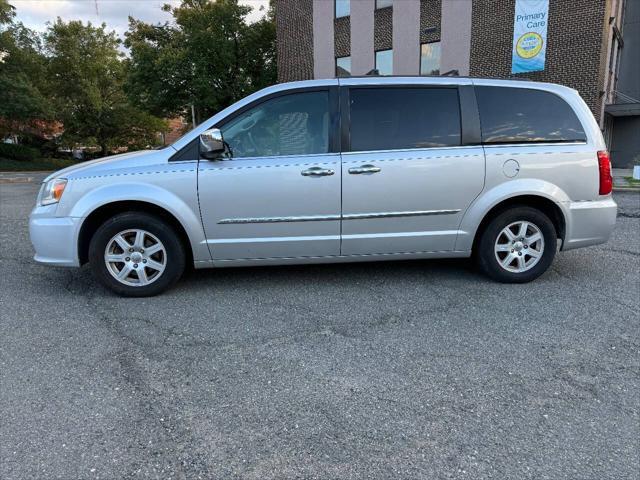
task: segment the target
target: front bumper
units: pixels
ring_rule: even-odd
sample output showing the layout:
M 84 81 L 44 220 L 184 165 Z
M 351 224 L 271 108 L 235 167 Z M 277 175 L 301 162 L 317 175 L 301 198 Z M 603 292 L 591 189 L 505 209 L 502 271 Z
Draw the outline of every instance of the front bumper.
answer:
M 35 207 L 29 218 L 29 230 L 31 242 L 36 252 L 34 260 L 40 263 L 55 266 L 76 267 L 80 266 L 78 255 L 77 240 L 82 219 L 73 217 L 53 217 L 56 205 L 42 207 Z
M 611 196 L 603 200 L 593 201 L 573 202 L 568 205 L 568 214 L 565 239 L 563 243 L 562 250 L 567 250 L 599 244 L 607 242 L 615 226 L 617 214 L 617 205 Z

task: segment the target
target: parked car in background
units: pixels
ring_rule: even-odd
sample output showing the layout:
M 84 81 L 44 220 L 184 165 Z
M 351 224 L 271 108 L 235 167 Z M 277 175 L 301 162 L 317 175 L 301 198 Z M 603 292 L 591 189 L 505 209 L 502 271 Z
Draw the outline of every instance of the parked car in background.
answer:
M 548 270 L 558 249 L 567 250 L 606 242 L 614 227 L 617 207 L 611 196 L 611 168 L 603 137 L 591 112 L 575 90 L 550 83 L 443 77 L 366 77 L 307 81 L 271 86 L 228 107 L 164 149 L 118 155 L 74 166 L 50 175 L 43 184 L 30 219 L 30 233 L 39 263 L 77 267 L 88 262 L 99 280 L 118 294 L 130 296 L 154 295 L 176 283 L 188 263 L 195 268 L 456 257 L 474 257 L 483 272 L 500 282 L 529 282 Z

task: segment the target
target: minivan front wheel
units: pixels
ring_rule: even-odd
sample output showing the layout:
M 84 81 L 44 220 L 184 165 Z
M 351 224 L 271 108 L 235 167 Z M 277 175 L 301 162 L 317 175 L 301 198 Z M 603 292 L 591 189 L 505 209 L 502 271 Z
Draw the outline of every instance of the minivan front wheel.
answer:
M 181 276 L 185 267 L 185 254 L 180 240 L 170 225 L 158 217 L 138 212 L 126 212 L 113 217 L 100 226 L 92 238 L 89 247 L 89 259 L 93 272 L 102 283 L 119 295 L 138 297 L 156 295 L 173 285 Z
M 556 251 L 557 234 L 554 226 L 550 219 L 542 212 L 534 208 L 522 206 L 512 208 L 503 212 L 490 221 L 482 233 L 478 245 L 477 258 L 481 269 L 489 276 L 498 281 L 508 283 L 525 283 L 533 280 L 546 271 L 553 261 Z

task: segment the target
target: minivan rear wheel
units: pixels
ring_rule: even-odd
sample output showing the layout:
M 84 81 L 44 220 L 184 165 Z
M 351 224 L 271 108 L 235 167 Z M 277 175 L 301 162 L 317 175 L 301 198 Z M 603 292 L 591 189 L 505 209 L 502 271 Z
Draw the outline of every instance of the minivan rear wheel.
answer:
M 89 262 L 95 275 L 101 283 L 119 295 L 133 297 L 141 297 L 157 295 L 173 285 L 180 277 L 184 271 L 186 259 L 182 244 L 172 227 L 158 217 L 140 212 L 126 212 L 112 217 L 100 226 L 92 237 L 89 247 Z
M 542 212 L 531 207 L 521 206 L 508 209 L 491 220 L 481 234 L 476 252 L 478 263 L 482 271 L 494 280 L 507 283 L 525 283 L 533 280 L 545 272 L 551 264 L 556 253 L 557 235 L 552 221 Z

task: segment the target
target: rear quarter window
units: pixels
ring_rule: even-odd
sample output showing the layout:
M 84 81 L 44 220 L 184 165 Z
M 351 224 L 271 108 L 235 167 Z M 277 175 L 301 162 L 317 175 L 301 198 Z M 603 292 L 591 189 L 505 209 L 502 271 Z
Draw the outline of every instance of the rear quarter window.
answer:
M 481 121 L 482 139 L 483 144 L 573 142 L 586 141 L 586 136 L 583 128 L 573 109 L 560 97 L 552 93 L 533 89 L 483 86 L 475 87 Z

